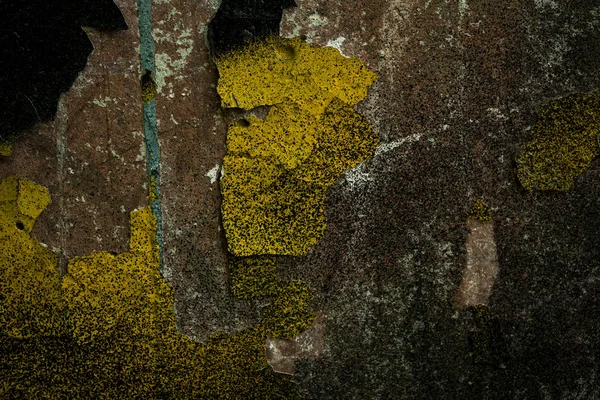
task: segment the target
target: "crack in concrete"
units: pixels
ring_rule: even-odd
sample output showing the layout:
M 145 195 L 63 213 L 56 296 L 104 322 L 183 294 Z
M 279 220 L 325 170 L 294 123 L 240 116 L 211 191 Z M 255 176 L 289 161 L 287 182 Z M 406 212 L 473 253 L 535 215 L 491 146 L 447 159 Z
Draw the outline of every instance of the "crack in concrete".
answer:
M 159 246 L 160 256 L 159 268 L 162 274 L 164 269 L 163 258 L 163 245 L 162 212 L 160 198 L 160 149 L 158 139 L 158 134 L 155 99 L 152 99 L 144 103 L 144 137 L 146 148 L 146 166 L 148 178 L 149 201 L 153 214 L 157 219 L 157 241 Z M 141 71 L 149 71 L 154 77 L 155 71 L 155 46 L 152 34 L 151 10 L 152 4 L 152 0 L 137 0 L 138 9 L 140 40 L 140 49 Z

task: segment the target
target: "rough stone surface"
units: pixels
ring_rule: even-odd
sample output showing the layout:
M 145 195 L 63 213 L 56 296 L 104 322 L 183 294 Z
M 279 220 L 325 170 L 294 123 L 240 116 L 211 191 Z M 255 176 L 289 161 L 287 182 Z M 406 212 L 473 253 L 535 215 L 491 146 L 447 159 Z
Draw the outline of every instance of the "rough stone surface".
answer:
M 598 166 L 597 159 L 569 193 L 526 193 L 516 182 L 514 159 L 520 147 L 529 139 L 537 108 L 554 97 L 593 90 L 600 82 L 592 67 L 599 57 L 591 49 L 600 43 L 598 9 L 592 1 L 568 5 L 556 2 L 460 2 L 431 1 L 389 2 L 376 6 L 373 1 L 359 1 L 352 4 L 304 2 L 296 13 L 290 12 L 284 34 L 304 34 L 323 44 L 343 36 L 343 53 L 363 58 L 382 77 L 359 108 L 370 118 L 382 138 L 380 155 L 349 173 L 329 191 L 326 237 L 302 261 L 292 260 L 282 270 L 290 277 L 302 279 L 318 291 L 314 307 L 326 314 L 328 352 L 322 359 L 297 363 L 297 380 L 306 399 L 364 398 L 598 398 L 598 274 Z M 493 211 L 500 270 L 489 301 L 489 311 L 506 343 L 509 357 L 502 365 L 477 364 L 468 337 L 477 326 L 470 312 L 457 310 L 454 301 L 466 263 L 466 212 L 476 198 L 483 198 Z M 311 21 L 329 21 L 316 30 Z
M 531 137 L 537 110 L 552 99 L 600 88 L 600 9 L 596 0 L 560 1 L 376 0 L 334 1 L 298 0 L 298 8 L 284 11 L 281 33 L 287 37 L 305 35 L 312 44 L 337 46 L 346 56 L 356 56 L 381 76 L 358 108 L 382 138 L 373 158 L 348 172 L 328 190 L 325 237 L 304 257 L 279 257 L 277 270 L 281 279 L 299 279 L 315 291 L 313 310 L 324 313 L 325 349 L 322 357 L 295 362 L 295 378 L 305 399 L 599 399 L 600 307 L 600 165 L 597 158 L 566 192 L 527 192 L 517 181 L 515 157 Z M 153 10 L 158 92 L 156 99 L 161 149 L 166 272 L 174 289 L 178 329 L 199 340 L 216 331 L 235 331 L 252 324 L 259 316 L 251 304 L 233 300 L 227 278 L 226 245 L 220 222 L 219 174 L 228 123 L 251 114 L 238 110 L 222 110 L 216 90 L 217 73 L 205 45 L 206 27 L 218 5 L 218 1 L 154 0 Z M 122 33 L 90 35 L 96 49 L 74 89 L 65 95 L 55 122 L 39 125 L 15 143 L 13 157 L 0 159 L 0 178 L 16 172 L 49 189 L 53 201 L 31 234 L 69 258 L 99 250 L 126 251 L 129 211 L 145 203 L 141 112 L 135 10 L 132 2 L 117 1 L 131 29 Z M 467 211 L 479 197 L 492 209 L 499 272 L 488 300 L 485 318 L 457 307 L 456 298 L 467 262 Z M 502 356 L 482 357 L 480 343 L 503 343 Z M 265 109 L 253 113 L 264 118 Z

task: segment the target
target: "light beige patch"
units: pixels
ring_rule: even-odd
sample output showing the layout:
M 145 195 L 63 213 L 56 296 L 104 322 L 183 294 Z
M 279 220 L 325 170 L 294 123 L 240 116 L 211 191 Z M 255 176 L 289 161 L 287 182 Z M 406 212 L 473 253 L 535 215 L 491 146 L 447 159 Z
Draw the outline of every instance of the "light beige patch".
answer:
M 276 338 L 267 338 L 266 343 L 266 355 L 267 361 L 271 366 L 275 372 L 294 375 L 294 364 L 296 360 L 304 358 L 315 359 L 323 353 L 325 345 L 325 335 L 324 314 L 318 314 L 310 328 L 300 334 L 291 340 L 280 339 Z
M 467 258 L 467 263 L 459 290 L 458 297 L 458 307 L 468 307 L 480 304 L 486 305 L 491 294 L 492 288 L 499 271 L 496 244 L 495 242 L 492 222 L 482 222 L 471 218 L 467 220 L 467 225 L 470 231 L 466 242 Z

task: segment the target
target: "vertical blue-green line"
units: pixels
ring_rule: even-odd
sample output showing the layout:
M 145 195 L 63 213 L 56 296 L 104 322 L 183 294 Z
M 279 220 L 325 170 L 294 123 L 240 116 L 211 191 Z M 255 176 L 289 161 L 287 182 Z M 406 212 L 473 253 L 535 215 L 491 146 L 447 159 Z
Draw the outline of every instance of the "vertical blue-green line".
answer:
M 147 170 L 150 204 L 153 214 L 157 219 L 157 241 L 159 246 L 160 266 L 160 271 L 163 272 L 163 241 L 162 218 L 160 195 L 160 152 L 158 140 L 158 133 L 156 119 L 156 111 L 155 100 L 144 101 L 144 110 L 143 114 L 144 122 L 144 133 L 146 152 L 146 166 Z M 155 66 L 154 62 L 155 48 L 152 32 L 151 10 L 152 6 L 152 0 L 137 0 L 139 21 L 140 43 L 141 72 L 150 71 L 151 76 L 155 77 Z

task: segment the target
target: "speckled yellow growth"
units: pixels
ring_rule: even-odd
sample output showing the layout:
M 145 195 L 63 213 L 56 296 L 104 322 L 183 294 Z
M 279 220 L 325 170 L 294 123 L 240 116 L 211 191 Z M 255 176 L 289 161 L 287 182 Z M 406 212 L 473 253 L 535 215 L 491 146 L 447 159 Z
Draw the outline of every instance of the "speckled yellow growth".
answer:
M 146 104 L 151 101 L 155 98 L 157 91 L 157 86 L 155 81 L 150 71 L 146 70 L 143 74 L 141 79 L 141 83 L 142 99 Z
M 40 335 L 59 335 L 62 331 L 62 303 L 60 293 L 60 280 L 57 268 L 57 259 L 54 253 L 39 244 L 30 234 L 36 218 L 50 202 L 50 196 L 46 189 L 27 179 L 14 175 L 8 177 L 0 183 L 0 325 L 5 334 L 17 338 L 22 338 Z
M 491 212 L 489 207 L 484 203 L 482 199 L 477 199 L 469 210 L 467 214 L 468 217 L 477 220 L 481 222 L 488 222 L 492 220 Z
M 319 119 L 303 111 L 293 104 L 287 103 L 273 107 L 264 122 L 253 117 L 249 125 L 233 124 L 228 133 L 228 152 L 224 159 L 224 176 L 221 181 L 223 222 L 230 252 L 238 256 L 267 254 L 304 255 L 321 238 L 326 227 L 324 205 L 327 190 L 344 171 L 355 166 L 372 154 L 378 142 L 377 136 L 366 120 L 351 107 L 338 99 L 334 99 Z
M 156 199 L 157 201 L 158 193 L 158 186 L 156 180 L 154 176 L 150 176 L 150 183 L 148 189 L 148 198 L 150 203 L 153 203 Z
M 262 257 L 247 257 L 235 258 L 230 261 L 230 276 L 232 291 L 235 296 L 246 299 L 258 297 L 268 297 L 273 296 L 277 293 L 278 281 L 276 270 L 276 262 L 275 257 L 267 256 Z
M 81 342 L 95 340 L 97 336 L 119 337 L 146 336 L 156 337 L 168 327 L 174 327 L 172 296 L 170 288 L 159 272 L 158 249 L 155 236 L 156 220 L 149 207 L 131 213 L 131 228 L 130 251 L 116 255 L 104 251 L 88 256 L 74 258 L 69 261 L 68 268 L 69 273 L 63 279 L 62 287 L 68 310 L 67 318 L 72 334 Z
M 11 143 L 0 141 L 0 156 L 11 156 L 13 153 L 13 146 Z
M 235 107 L 250 109 L 263 105 L 273 105 L 291 101 L 307 112 L 317 116 L 322 114 L 333 98 L 338 98 L 348 104 L 354 105 L 366 97 L 368 87 L 377 79 L 377 75 L 356 58 L 345 58 L 336 49 L 329 47 L 321 48 L 313 47 L 298 38 L 289 39 L 278 37 L 272 37 L 229 54 L 217 61 L 220 76 L 217 89 L 224 108 Z
M 177 332 L 174 319 L 173 298 L 170 288 L 158 271 L 158 247 L 156 241 L 156 220 L 149 207 L 131 213 L 130 251 L 118 255 L 102 252 L 70 260 L 61 288 L 56 256 L 29 236 L 36 218 L 50 201 L 48 190 L 26 179 L 10 176 L 0 183 L 0 353 L 5 367 L 0 375 L 0 398 L 230 398 L 261 399 L 274 398 L 297 399 L 296 385 L 288 378 L 274 373 L 266 362 L 264 344 L 267 336 L 290 338 L 309 325 L 314 317 L 306 311 L 310 294 L 307 288 L 297 282 L 275 283 L 274 262 L 258 273 L 238 274 L 239 282 L 253 295 L 269 295 L 274 299 L 259 325 L 235 335 L 214 335 L 204 346 Z M 261 286 L 263 280 L 269 284 Z
M 378 76 L 357 59 L 344 57 L 336 49 L 311 47 L 299 38 L 291 39 L 272 37 L 229 54 L 217 61 L 220 77 L 217 89 L 221 97 L 223 107 L 238 107 L 249 109 L 263 105 L 273 105 L 264 121 L 254 117 L 239 121 L 229 127 L 227 141 L 228 152 L 224 159 L 224 176 L 221 181 L 223 222 L 230 252 L 237 256 L 278 254 L 283 255 L 304 255 L 322 237 L 325 227 L 324 203 L 327 190 L 342 172 L 355 166 L 372 154 L 378 142 L 378 137 L 364 118 L 353 109 L 354 105 L 366 97 L 368 88 Z
M 529 190 L 567 190 L 571 188 L 575 179 L 588 169 L 593 159 L 600 154 L 600 89 L 589 93 L 572 95 L 553 101 L 541 108 L 538 114 L 538 121 L 534 129 L 534 139 L 526 145 L 517 158 L 518 166 L 518 177 L 523 187 Z

